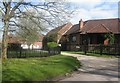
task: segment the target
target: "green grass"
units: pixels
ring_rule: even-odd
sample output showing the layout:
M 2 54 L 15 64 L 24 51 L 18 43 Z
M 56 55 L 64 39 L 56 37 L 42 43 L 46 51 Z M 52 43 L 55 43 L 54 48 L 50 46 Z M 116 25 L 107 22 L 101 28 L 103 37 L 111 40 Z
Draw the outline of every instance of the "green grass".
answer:
M 5 62 L 4 61 L 2 66 L 3 70 L 2 68 L 3 81 L 35 81 L 46 80 L 50 80 L 58 76 L 62 76 L 73 71 L 77 70 L 78 67 L 80 67 L 80 64 L 78 60 L 76 60 L 78 59 L 73 57 L 60 55 L 54 55 L 56 56 L 52 56 L 43 58 L 28 58 L 16 59 L 18 58 L 7 59 Z
M 120 56 L 116 55 L 109 55 L 101 54 L 103 55 L 91 53 L 88 53 L 85 55 L 89 56 L 101 57 L 106 58 L 120 58 Z M 62 51 L 64 52 L 74 54 L 80 54 L 84 55 L 86 54 L 84 52 L 78 51 Z

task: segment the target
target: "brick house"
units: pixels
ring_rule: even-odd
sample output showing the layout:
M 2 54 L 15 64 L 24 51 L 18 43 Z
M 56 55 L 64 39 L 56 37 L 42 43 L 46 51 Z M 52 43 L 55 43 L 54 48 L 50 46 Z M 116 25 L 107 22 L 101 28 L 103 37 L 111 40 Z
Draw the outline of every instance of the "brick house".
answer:
M 8 37 L 8 49 L 13 50 L 18 50 L 22 47 L 24 49 L 28 49 L 29 47 L 25 41 L 26 40 L 22 40 L 17 37 L 15 37 L 17 36 L 13 34 L 9 34 Z M 42 40 L 44 36 L 45 35 L 40 35 L 39 38 L 41 40 L 36 41 L 32 44 L 30 45 L 30 49 L 42 49 Z
M 80 40 L 79 42 L 80 35 L 78 35 L 79 33 L 79 24 L 75 24 L 77 25 L 74 25 L 65 33 L 60 41 L 61 45 L 61 49 L 64 50 L 71 48 L 70 47 L 70 45 L 68 44 L 74 45 L 79 44 Z
M 113 33 L 115 37 L 115 39 L 114 43 L 120 44 L 120 29 L 119 24 L 120 20 L 119 18 L 116 18 L 112 19 L 98 19 L 94 20 L 82 21 L 82 18 L 79 22 L 79 24 L 74 25 L 65 33 L 63 37 L 65 39 L 60 42 L 62 45 L 64 49 L 61 50 L 76 50 L 74 49 L 79 48 L 80 45 L 88 44 L 90 45 L 91 43 L 92 45 L 95 44 L 97 45 L 100 44 L 108 45 L 109 41 L 109 39 L 106 39 L 104 36 L 108 33 Z
M 49 42 L 53 41 L 58 43 L 59 45 L 60 43 L 60 42 L 64 40 L 64 36 L 63 35 L 73 26 L 72 23 L 69 22 L 69 23 L 63 25 L 55 28 L 56 29 L 53 29 L 47 33 L 45 37 L 43 39 L 43 49 L 47 49 L 47 42 Z M 50 39 L 45 39 L 48 37 Z
M 40 35 L 38 40 L 34 42 L 29 46 L 28 46 L 27 42 L 23 41 L 25 42 L 22 42 L 21 47 L 24 49 L 42 49 L 42 45 L 43 47 L 42 42 L 44 35 Z

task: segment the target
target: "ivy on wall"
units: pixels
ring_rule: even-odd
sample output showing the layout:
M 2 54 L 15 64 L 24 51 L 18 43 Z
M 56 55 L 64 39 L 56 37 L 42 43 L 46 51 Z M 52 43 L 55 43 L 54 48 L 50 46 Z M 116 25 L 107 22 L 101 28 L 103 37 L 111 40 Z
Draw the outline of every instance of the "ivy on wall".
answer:
M 113 33 L 112 32 L 108 32 L 108 34 L 107 32 L 104 36 L 106 40 L 108 37 L 109 41 L 109 44 L 114 44 L 115 37 Z

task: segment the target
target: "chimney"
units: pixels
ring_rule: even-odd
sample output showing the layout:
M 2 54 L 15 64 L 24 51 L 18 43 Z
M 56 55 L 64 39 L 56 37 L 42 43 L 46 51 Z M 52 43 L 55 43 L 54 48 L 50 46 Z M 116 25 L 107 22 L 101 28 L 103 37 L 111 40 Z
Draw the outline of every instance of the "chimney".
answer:
M 82 18 L 79 22 L 79 26 L 81 30 L 83 27 L 84 21 L 83 23 Z

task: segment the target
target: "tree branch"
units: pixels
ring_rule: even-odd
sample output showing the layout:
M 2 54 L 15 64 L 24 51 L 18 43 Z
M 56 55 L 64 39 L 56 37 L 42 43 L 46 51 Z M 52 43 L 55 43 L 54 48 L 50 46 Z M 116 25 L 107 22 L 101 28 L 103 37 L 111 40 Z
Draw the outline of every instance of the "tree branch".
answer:
M 16 4 L 12 9 L 10 13 L 10 17 L 12 17 L 12 15 L 14 15 L 15 10 L 22 4 L 24 0 L 21 0 L 18 4 L 17 2 L 17 6 Z
M 26 28 L 26 27 L 19 24 L 14 21 L 9 21 L 15 24 L 10 24 L 8 25 L 20 27 L 21 29 L 25 29 L 30 33 L 29 29 Z
M 3 17 L 5 14 L 3 9 L 5 9 L 0 6 L 0 11 L 2 14 Z

